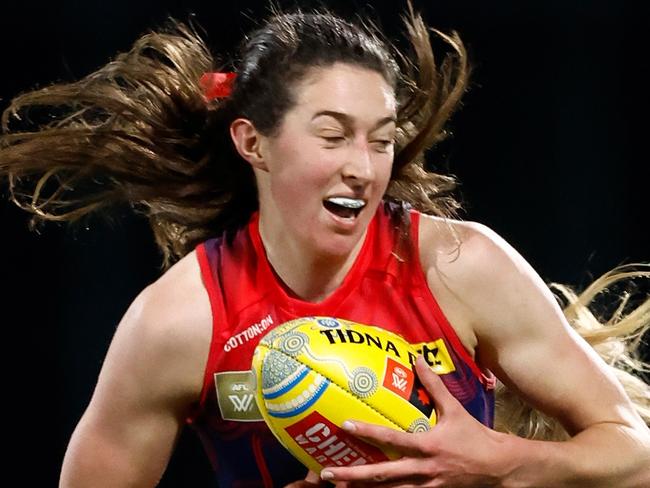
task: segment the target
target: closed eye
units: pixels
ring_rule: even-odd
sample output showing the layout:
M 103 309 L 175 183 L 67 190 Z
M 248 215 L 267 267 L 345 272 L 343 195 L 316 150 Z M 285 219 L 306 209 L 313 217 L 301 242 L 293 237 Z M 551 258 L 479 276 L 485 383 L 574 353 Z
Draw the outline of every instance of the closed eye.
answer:
M 376 143 L 380 145 L 379 147 L 383 150 L 380 152 L 387 152 L 390 147 L 394 144 L 394 141 L 390 140 L 376 140 L 378 141 L 373 141 Z

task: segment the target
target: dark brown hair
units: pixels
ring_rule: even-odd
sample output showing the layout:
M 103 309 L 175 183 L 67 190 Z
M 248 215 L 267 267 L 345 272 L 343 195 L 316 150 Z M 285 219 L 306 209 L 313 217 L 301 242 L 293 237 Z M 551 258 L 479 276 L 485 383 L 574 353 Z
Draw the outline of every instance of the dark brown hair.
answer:
M 285 115 L 296 103 L 294 87 L 312 67 L 326 67 L 340 61 L 379 72 L 394 89 L 398 102 L 398 125 L 393 173 L 386 198 L 409 203 L 421 211 L 448 216 L 459 206 L 450 193 L 454 186 L 454 178 L 424 171 L 424 151 L 445 137 L 443 126 L 457 106 L 465 89 L 469 70 L 465 49 L 457 34 L 436 33 L 451 48 L 440 68 L 436 66 L 428 30 L 409 2 L 407 15 L 403 17 L 412 51 L 409 58 L 398 51 L 371 22 L 345 20 L 326 10 L 284 13 L 274 9 L 263 25 L 245 37 L 234 59 L 219 64 L 194 29 L 172 19 L 167 27 L 139 38 L 129 52 L 123 53 L 97 71 L 76 82 L 57 84 L 16 97 L 2 115 L 3 134 L 0 140 L 0 175 L 8 175 L 12 201 L 34 214 L 32 225 L 44 220 L 72 221 L 115 203 L 124 202 L 148 217 L 167 267 L 191 250 L 197 243 L 213 235 L 241 227 L 258 206 L 255 182 L 250 166 L 237 154 L 229 135 L 229 123 L 237 117 L 246 117 L 263 135 L 275 135 Z M 230 98 L 206 103 L 198 79 L 206 71 L 234 71 L 237 75 Z M 49 107 L 56 118 L 31 130 L 10 130 L 10 123 L 35 108 Z

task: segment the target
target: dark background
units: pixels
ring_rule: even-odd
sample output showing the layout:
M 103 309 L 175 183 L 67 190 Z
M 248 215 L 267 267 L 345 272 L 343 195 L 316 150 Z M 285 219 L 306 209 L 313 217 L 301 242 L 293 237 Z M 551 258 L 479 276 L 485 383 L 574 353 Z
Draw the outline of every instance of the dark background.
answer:
M 458 30 L 469 49 L 475 67 L 472 88 L 452 122 L 453 139 L 430 155 L 438 169 L 458 176 L 467 219 L 483 222 L 501 234 L 534 266 L 544 280 L 582 286 L 618 264 L 648 260 L 647 95 L 647 17 L 641 3 L 601 0 L 586 2 L 553 0 L 517 1 L 422 0 L 414 2 L 429 24 L 445 31 Z M 136 293 L 159 276 L 160 258 L 146 223 L 120 207 L 114 211 L 116 224 L 110 225 L 99 218 L 74 231 L 50 223 L 38 234 L 27 231 L 27 216 L 7 202 L 5 182 L 0 203 L 3 330 L 10 334 L 5 342 L 5 403 L 11 411 L 4 417 L 11 433 L 12 458 L 30 460 L 31 466 L 16 473 L 24 485 L 55 486 L 67 441 L 89 400 L 114 329 Z M 241 0 L 231 3 L 116 0 L 110 2 L 69 0 L 47 3 L 17 2 L 1 11 L 0 45 L 3 60 L 0 81 L 0 110 L 18 93 L 61 81 L 73 81 L 87 75 L 130 46 L 146 30 L 160 25 L 168 14 L 185 21 L 190 11 L 207 31 L 211 47 L 226 54 L 266 11 L 266 2 Z M 195 436 L 186 430 L 160 486 L 209 486 L 212 473 Z M 392 36 L 397 35 L 404 1 L 383 1 L 366 6 Z M 324 2 L 342 15 L 360 10 L 367 2 Z M 306 8 L 317 2 L 297 2 Z M 282 7 L 296 3 L 279 0 Z

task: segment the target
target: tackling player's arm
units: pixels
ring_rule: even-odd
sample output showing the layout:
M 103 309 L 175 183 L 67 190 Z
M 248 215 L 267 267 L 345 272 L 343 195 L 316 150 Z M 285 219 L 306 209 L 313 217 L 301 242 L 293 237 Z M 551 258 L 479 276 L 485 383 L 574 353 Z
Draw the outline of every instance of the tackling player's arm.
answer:
M 194 292 L 205 293 L 199 289 L 182 286 L 182 278 L 175 288 L 170 277 L 165 277 L 145 289 L 134 301 L 119 324 L 104 361 L 92 399 L 72 435 L 64 458 L 59 486 L 64 488 L 85 487 L 150 487 L 156 485 L 164 472 L 191 405 L 197 400 L 201 390 L 204 368 L 210 340 L 198 337 L 197 330 L 210 330 L 196 321 L 204 321 L 207 297 L 190 295 Z

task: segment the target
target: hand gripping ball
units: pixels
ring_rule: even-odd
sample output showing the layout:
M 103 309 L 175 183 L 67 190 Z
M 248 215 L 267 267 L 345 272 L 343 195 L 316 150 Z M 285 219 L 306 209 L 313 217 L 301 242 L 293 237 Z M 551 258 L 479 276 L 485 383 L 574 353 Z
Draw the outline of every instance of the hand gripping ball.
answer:
M 261 340 L 254 353 L 252 367 L 256 380 L 256 400 L 263 417 L 276 438 L 297 458 L 312 471 L 319 472 L 326 466 L 345 466 L 378 462 L 399 457 L 388 448 L 369 444 L 339 428 L 345 420 L 352 419 L 373 423 L 407 432 L 426 432 L 436 421 L 435 409 L 430 397 L 415 375 L 414 364 L 417 353 L 414 347 L 398 335 L 382 329 L 345 320 L 323 317 L 306 317 L 286 322 L 271 331 Z

